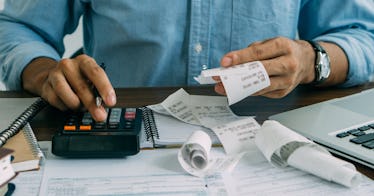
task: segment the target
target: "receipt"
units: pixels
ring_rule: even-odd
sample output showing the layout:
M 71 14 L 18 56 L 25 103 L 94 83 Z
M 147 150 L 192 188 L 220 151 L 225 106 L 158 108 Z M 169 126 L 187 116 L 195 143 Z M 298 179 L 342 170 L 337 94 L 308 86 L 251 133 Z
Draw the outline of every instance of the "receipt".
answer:
M 217 135 L 225 150 L 227 154 L 231 155 L 236 154 L 250 150 L 255 148 L 255 136 L 260 126 L 254 118 L 249 117 L 243 118 L 239 120 L 233 121 L 229 123 L 223 124 L 212 128 L 213 132 Z
M 193 132 L 187 141 L 181 147 L 178 152 L 178 160 L 183 169 L 190 174 L 198 177 L 202 177 L 208 175 L 219 172 L 231 172 L 242 157 L 245 153 L 241 153 L 231 156 L 225 156 L 211 157 L 210 152 L 212 143 L 210 137 L 206 132 L 199 130 Z
M 318 176 L 324 179 L 338 183 L 348 187 L 354 187 L 358 185 L 361 179 L 361 174 L 357 172 L 353 164 L 350 163 L 337 158 L 331 155 L 327 150 L 304 137 L 292 131 L 278 122 L 269 120 L 264 122 L 264 123 L 256 135 L 255 142 L 257 146 L 262 152 L 268 161 L 275 166 L 280 167 L 285 167 L 289 165 L 291 166 Z
M 195 176 L 204 176 L 208 165 L 209 157 L 209 153 L 212 145 L 211 140 L 208 134 L 203 131 L 199 130 L 194 132 L 189 138 L 186 143 L 184 143 L 178 153 L 178 159 L 182 167 L 189 173 Z
M 225 68 L 224 67 L 205 70 L 202 71 L 200 76 L 194 78 L 201 84 L 207 84 L 210 80 L 206 78 L 210 78 L 213 76 L 219 76 L 225 88 L 227 94 L 229 105 L 236 103 L 254 93 L 270 85 L 270 80 L 268 75 L 263 65 L 260 61 L 254 61 Z M 212 83 L 215 82 L 213 79 Z
M 223 96 L 214 96 L 192 95 L 189 94 L 182 88 L 168 96 L 161 104 L 146 106 L 159 113 L 170 115 L 177 119 L 190 124 L 202 126 L 210 128 L 219 124 L 222 124 L 237 120 L 241 118 L 235 115 L 231 110 L 227 102 L 227 98 Z

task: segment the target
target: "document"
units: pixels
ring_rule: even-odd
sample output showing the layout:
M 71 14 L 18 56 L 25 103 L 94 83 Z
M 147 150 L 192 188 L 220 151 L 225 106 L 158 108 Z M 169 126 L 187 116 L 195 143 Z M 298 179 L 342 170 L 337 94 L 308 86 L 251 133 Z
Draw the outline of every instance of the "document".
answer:
M 326 195 L 371 195 L 374 191 L 374 181 L 365 177 L 357 187 L 350 189 L 335 183 L 324 180 L 306 172 L 290 167 L 282 168 L 274 167 L 266 160 L 261 151 L 254 149 L 248 151 L 232 170 L 231 174 L 223 173 L 213 173 L 202 178 L 195 177 L 186 173 L 178 163 L 177 158 L 178 149 L 167 149 L 143 150 L 137 155 L 131 157 L 119 159 L 64 159 L 56 157 L 50 152 L 50 142 L 39 143 L 46 157 L 46 164 L 41 166 L 41 170 L 22 173 L 13 181 L 17 187 L 14 195 L 78 195 L 82 196 L 89 195 L 223 195 Z M 220 147 L 215 147 L 210 149 L 210 156 L 220 158 L 224 157 L 224 150 Z M 49 147 L 48 153 L 44 150 Z
M 178 164 L 177 160 L 177 149 L 158 149 L 154 150 L 143 150 L 139 154 L 127 158 L 117 159 L 62 159 L 48 155 L 45 166 L 43 178 L 40 191 L 40 195 L 68 195 L 72 196 L 77 195 L 81 196 L 84 195 L 229 195 L 228 191 L 229 187 L 226 187 L 223 177 L 219 174 L 214 174 L 199 178 L 186 174 Z

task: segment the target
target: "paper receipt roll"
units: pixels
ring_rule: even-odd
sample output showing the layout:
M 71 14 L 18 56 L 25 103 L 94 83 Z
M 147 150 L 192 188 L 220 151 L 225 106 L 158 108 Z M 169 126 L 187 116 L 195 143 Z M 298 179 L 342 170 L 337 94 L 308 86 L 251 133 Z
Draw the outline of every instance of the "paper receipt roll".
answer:
M 198 130 L 193 133 L 189 138 L 186 143 L 184 143 L 178 153 L 178 159 L 181 165 L 186 171 L 192 175 L 201 177 L 205 175 L 205 172 L 208 167 L 209 161 L 209 154 L 212 144 L 211 140 L 208 134 L 204 131 Z
M 353 164 L 350 163 L 337 158 L 333 156 L 325 149 L 318 145 L 295 132 L 292 131 L 278 122 L 269 120 L 264 122 L 255 139 L 256 144 L 270 163 L 278 167 L 285 167 L 289 165 L 299 169 L 310 173 L 330 181 L 338 183 L 348 187 L 353 187 L 358 185 L 361 179 L 361 174 L 357 172 Z

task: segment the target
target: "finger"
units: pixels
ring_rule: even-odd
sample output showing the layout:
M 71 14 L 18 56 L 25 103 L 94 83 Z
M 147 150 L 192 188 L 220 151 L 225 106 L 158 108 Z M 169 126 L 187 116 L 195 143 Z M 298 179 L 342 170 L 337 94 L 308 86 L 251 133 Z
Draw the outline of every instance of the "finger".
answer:
M 215 90 L 218 94 L 225 95 L 226 95 L 226 91 L 225 90 L 222 82 L 220 82 L 215 85 Z
M 221 80 L 220 76 L 212 76 L 212 79 L 216 81 L 216 82 L 220 82 Z
M 94 96 L 92 92 L 92 88 L 89 82 L 87 82 L 87 75 L 84 75 L 83 69 L 92 69 L 98 66 L 95 61 L 91 58 L 85 55 L 85 59 L 76 61 L 73 60 L 74 63 L 67 64 L 63 69 L 64 74 L 68 82 L 83 104 L 91 114 L 93 118 L 97 121 L 102 121 L 106 119 L 107 114 L 105 110 L 102 106 L 97 107 Z M 90 82 L 94 82 L 92 78 Z M 98 78 L 93 78 L 96 79 Z
M 272 98 L 278 98 L 283 97 L 287 94 L 295 87 L 293 83 L 289 83 L 289 81 L 287 77 L 282 77 L 276 76 L 270 78 L 270 83 L 271 85 L 253 94 L 253 96 L 259 96 L 259 95 L 263 96 L 268 95 L 268 96 L 272 96 Z
M 42 87 L 43 89 L 43 91 L 41 92 L 49 92 L 46 94 L 42 93 L 41 95 L 42 98 L 46 100 L 49 104 L 59 109 L 59 110 L 66 111 L 68 108 L 63 102 L 55 93 L 50 83 L 48 82 Z
M 290 91 L 287 89 L 281 89 L 273 91 L 263 94 L 262 95 L 262 96 L 270 98 L 282 98 L 286 96 Z
M 240 64 L 253 61 L 270 59 L 284 55 L 288 53 L 290 48 L 289 43 L 290 40 L 286 38 L 275 38 L 261 42 L 255 42 L 247 47 L 241 50 L 233 51 L 227 54 L 222 58 L 221 63 L 222 66 L 228 66 Z
M 81 69 L 83 73 L 93 84 L 98 91 L 104 102 L 107 106 L 114 106 L 116 103 L 116 96 L 115 91 L 113 87 L 110 82 L 110 81 L 105 72 L 102 68 L 95 63 L 95 65 L 94 65 L 86 63 L 82 65 L 82 69 Z
M 296 71 L 297 67 L 293 62 L 290 62 L 286 56 L 281 56 L 268 60 L 264 60 L 260 62 L 263 64 L 266 71 L 269 76 L 277 76 L 288 75 L 293 73 Z
M 75 110 L 79 108 L 81 104 L 79 98 L 71 88 L 65 77 L 63 73 L 59 71 L 55 71 L 55 73 L 52 72 L 48 78 L 50 86 L 51 86 L 52 90 L 56 95 L 68 108 L 73 109 Z

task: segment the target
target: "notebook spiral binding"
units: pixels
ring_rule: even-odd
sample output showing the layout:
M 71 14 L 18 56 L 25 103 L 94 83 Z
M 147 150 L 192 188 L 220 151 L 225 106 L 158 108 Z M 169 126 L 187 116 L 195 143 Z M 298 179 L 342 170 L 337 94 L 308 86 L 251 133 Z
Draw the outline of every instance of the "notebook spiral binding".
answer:
M 17 134 L 33 117 L 46 106 L 49 104 L 44 100 L 45 99 L 39 98 L 31 105 L 17 118 L 9 125 L 9 127 L 4 130 L 0 133 L 0 147 L 4 145 L 8 139 Z
M 159 139 L 159 135 L 154 117 L 153 112 L 152 110 L 146 107 L 143 107 L 139 109 L 141 109 L 143 114 L 143 119 L 144 129 L 146 134 L 146 138 L 148 142 L 150 139 L 153 145 L 155 144 L 154 138 L 156 137 L 158 139 Z
M 24 127 L 24 132 L 25 136 L 29 142 L 30 147 L 31 146 L 30 150 L 31 148 L 33 155 L 40 158 L 40 163 L 43 163 L 44 161 L 44 155 L 40 148 L 38 144 L 38 142 L 35 136 L 29 123 L 27 123 Z

